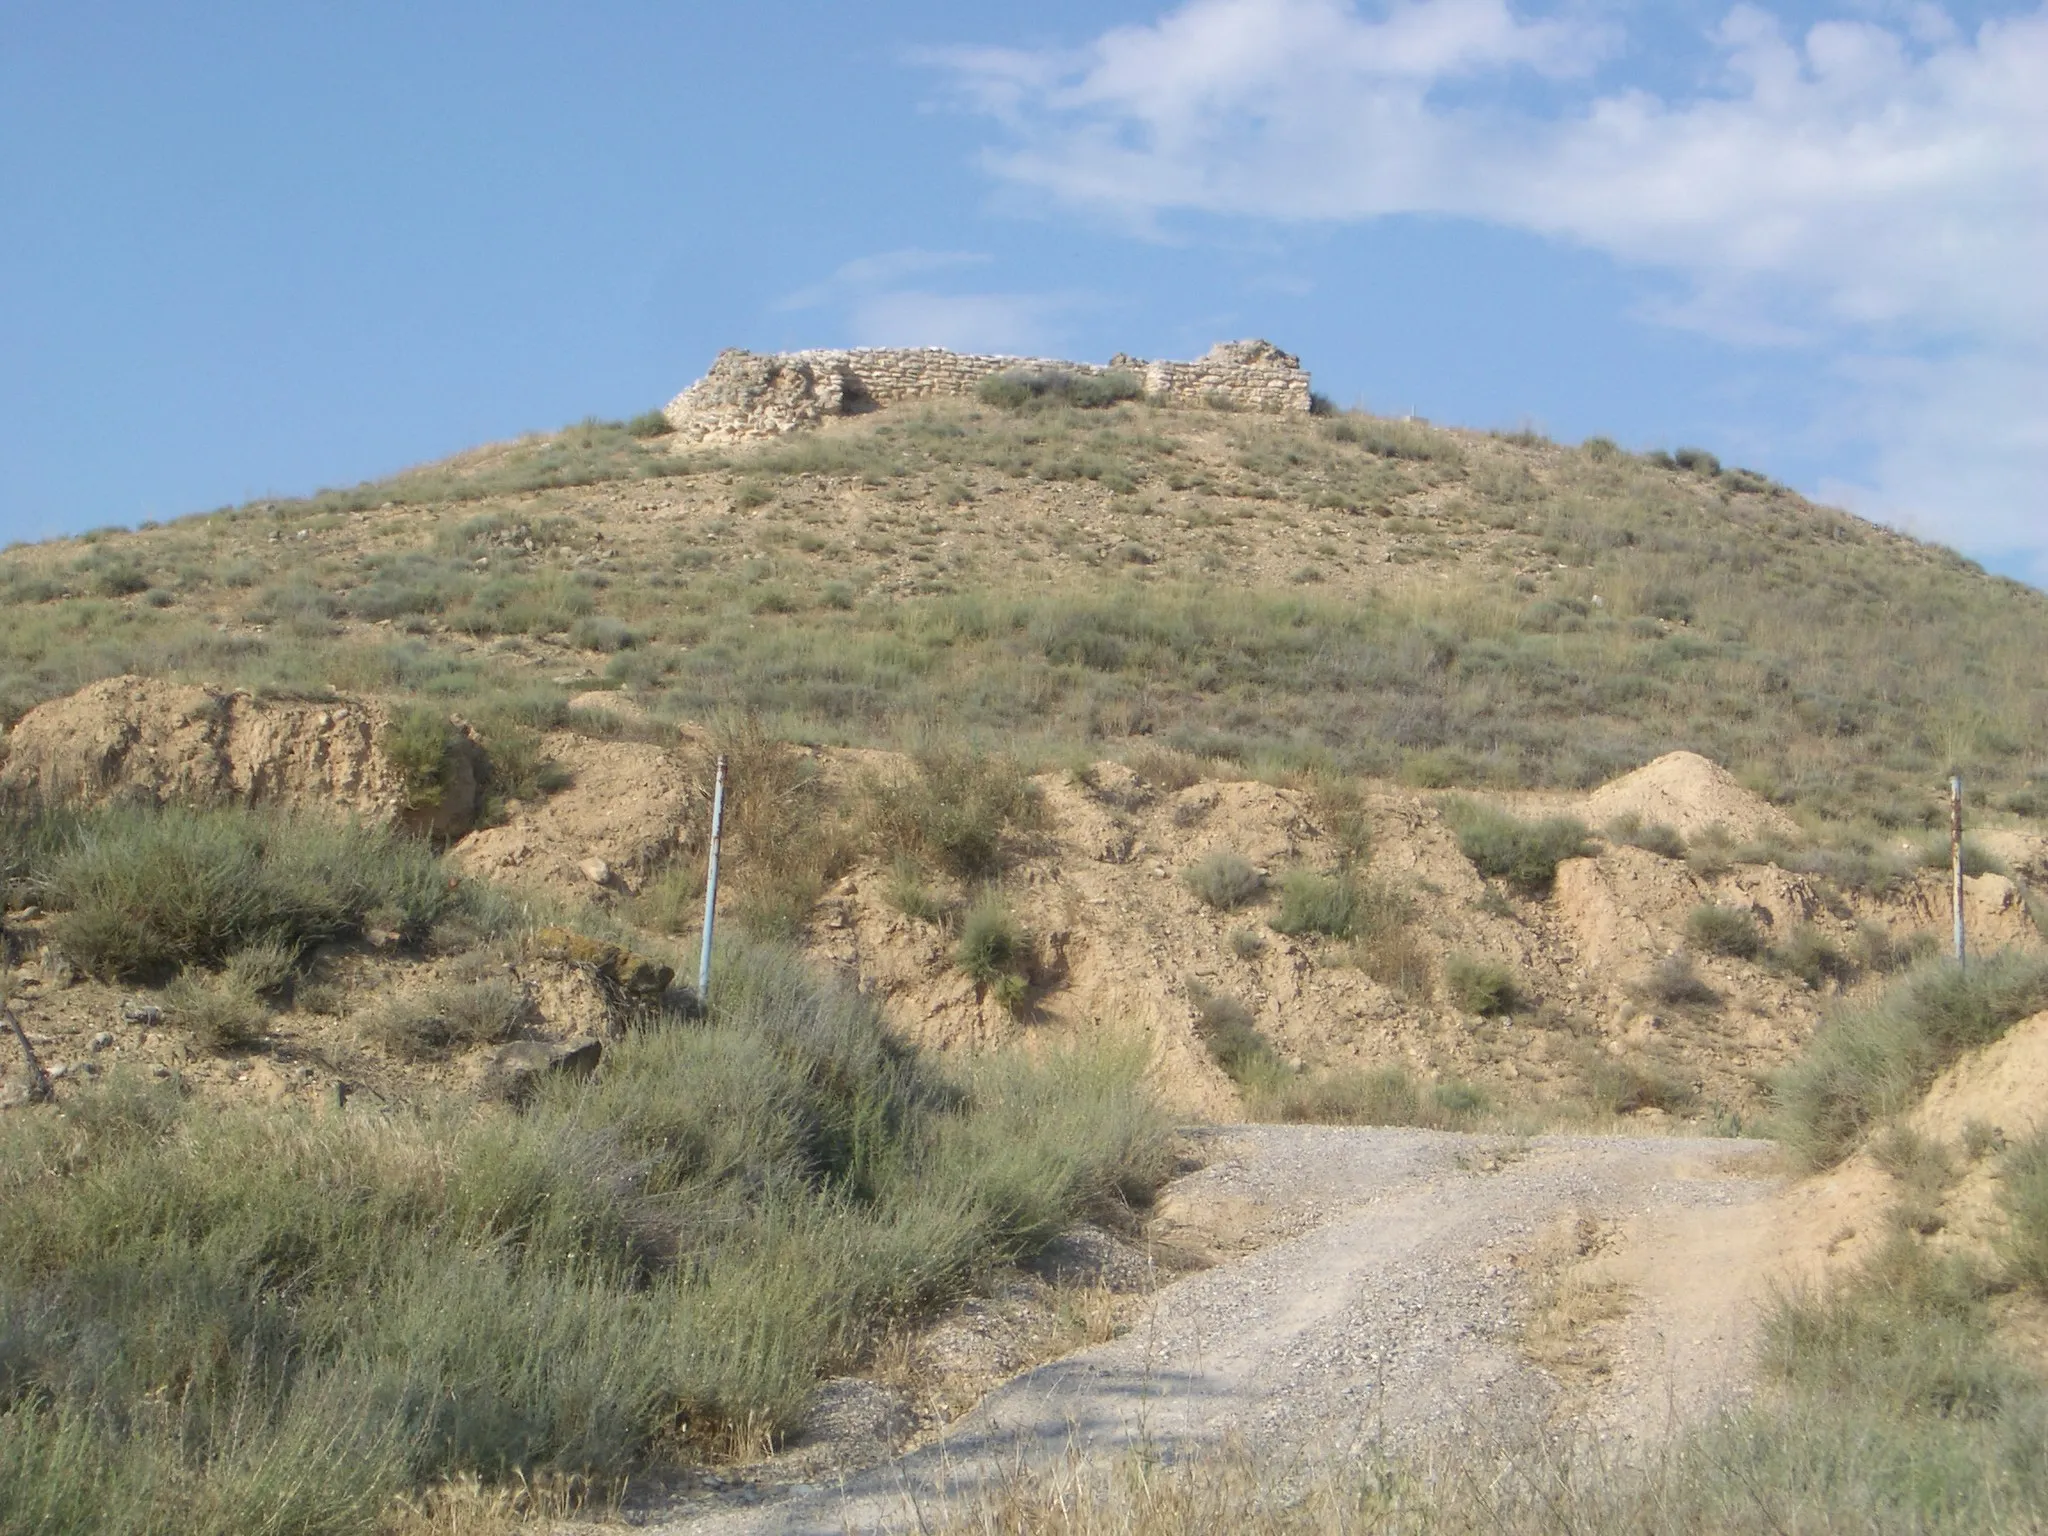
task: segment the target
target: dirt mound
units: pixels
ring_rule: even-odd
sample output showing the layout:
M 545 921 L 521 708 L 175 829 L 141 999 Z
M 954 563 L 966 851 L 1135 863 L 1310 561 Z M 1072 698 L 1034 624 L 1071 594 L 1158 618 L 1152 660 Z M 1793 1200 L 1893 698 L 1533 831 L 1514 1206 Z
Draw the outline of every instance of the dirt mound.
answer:
M 10 733 L 0 796 L 38 795 L 72 804 L 134 799 L 158 803 L 330 806 L 377 821 L 393 821 L 439 838 L 458 836 L 473 823 L 479 806 L 482 753 L 466 727 L 451 721 L 444 771 L 431 796 L 412 788 L 384 750 L 393 724 L 390 711 L 378 701 L 340 698 L 317 702 L 268 700 L 251 695 L 127 676 L 99 682 L 29 711 Z
M 1584 802 L 1583 814 L 1596 828 L 1632 814 L 1645 824 L 1665 824 L 1690 840 L 1717 825 L 1738 841 L 1797 837 L 1799 828 L 1789 817 L 1740 785 L 1725 769 L 1696 753 L 1672 752 L 1594 791 Z
M 473 832 L 452 850 L 454 859 L 466 872 L 549 888 L 564 895 L 594 895 L 599 888 L 636 890 L 644 876 L 672 856 L 694 804 L 692 785 L 679 758 L 667 748 L 643 742 L 598 740 L 562 731 L 544 737 L 543 753 L 570 777 L 569 784 L 543 801 L 514 808 L 506 824 Z

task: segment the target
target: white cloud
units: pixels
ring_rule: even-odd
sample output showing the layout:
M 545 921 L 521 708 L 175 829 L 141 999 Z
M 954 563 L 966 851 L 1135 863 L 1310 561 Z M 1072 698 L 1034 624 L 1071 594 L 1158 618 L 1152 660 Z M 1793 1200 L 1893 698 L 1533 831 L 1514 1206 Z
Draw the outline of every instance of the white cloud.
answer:
M 1193 0 L 1149 25 L 1117 28 L 1070 52 L 957 51 L 941 59 L 971 105 L 1002 123 L 1006 140 L 986 161 L 1000 178 L 1140 223 L 1187 211 L 1288 222 L 1355 221 L 1393 213 L 1447 213 L 1522 228 L 1682 277 L 1686 293 L 1658 316 L 1741 343 L 1812 346 L 1844 377 L 1874 451 L 1863 505 L 1949 538 L 2048 549 L 2048 518 L 2034 490 L 2048 475 L 2048 3 L 1964 33 L 1935 5 L 1885 7 L 1898 21 L 1831 20 L 1790 37 L 1776 17 L 1749 3 L 1731 9 L 1710 38 L 1717 67 L 1709 86 L 1684 97 L 1594 83 L 1617 40 L 1585 20 L 1521 16 L 1501 0 L 1401 0 L 1369 15 L 1343 0 Z M 1966 485 L 1941 473 L 1974 463 Z

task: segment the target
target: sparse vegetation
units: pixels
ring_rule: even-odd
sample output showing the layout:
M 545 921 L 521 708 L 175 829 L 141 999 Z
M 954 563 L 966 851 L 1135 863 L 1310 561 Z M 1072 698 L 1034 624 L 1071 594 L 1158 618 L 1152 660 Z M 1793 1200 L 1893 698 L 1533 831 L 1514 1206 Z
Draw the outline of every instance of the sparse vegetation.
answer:
M 1794 926 L 1782 941 L 1769 950 L 1769 959 L 1774 966 L 1802 981 L 1809 989 L 1821 990 L 1830 982 L 1842 983 L 1852 979 L 1856 972 L 1856 963 L 1849 953 L 1831 936 L 1814 924 L 1802 923 Z
M 1587 856 L 1593 852 L 1588 829 L 1575 819 L 1556 817 L 1529 824 L 1493 807 L 1469 799 L 1454 798 L 1443 803 L 1442 813 L 1457 835 L 1461 850 L 1480 874 L 1503 879 L 1518 892 L 1533 897 L 1549 894 L 1558 865 L 1566 859 Z
M 1348 1069 L 1290 1075 L 1263 1082 L 1250 1105 L 1261 1118 L 1296 1123 L 1414 1126 L 1436 1129 L 1468 1129 L 1486 1109 L 1486 1096 L 1470 1084 L 1454 1081 L 1425 1084 L 1401 1067 L 1384 1067 L 1370 1070 Z
M 412 943 L 467 900 L 464 889 L 429 849 L 409 838 L 320 817 L 238 811 L 117 807 L 78 816 L 9 815 L 5 831 L 39 852 L 27 878 L 56 913 L 55 935 L 72 959 L 93 972 L 115 979 L 157 979 L 181 967 L 213 967 L 254 946 L 277 946 L 296 954 L 327 940 L 352 936 L 374 923 Z
M 1784 1139 L 1809 1167 L 1826 1167 L 1842 1159 L 1871 1126 L 1901 1111 L 1962 1051 L 1997 1040 L 2011 1025 L 2048 1007 L 2048 955 L 2009 952 L 1977 959 L 1961 970 L 1949 961 L 1932 962 L 1907 974 L 1873 1001 L 1835 1007 L 1798 1062 L 1779 1075 L 1773 1090 L 1782 1111 Z
M 1753 913 L 1748 910 L 1709 904 L 1694 907 L 1687 917 L 1685 931 L 1688 941 L 1703 952 L 1738 959 L 1756 959 L 1764 950 L 1764 936 Z
M 530 1006 L 524 991 L 518 984 L 502 977 L 444 986 L 423 995 L 391 999 L 369 1022 L 370 1034 L 391 1053 L 406 1060 L 435 1059 L 469 1047 L 501 1041 L 509 1037 Z
M 983 880 L 996 876 L 1004 866 L 1005 838 L 1041 827 L 1044 814 L 1040 794 L 1014 760 L 958 748 L 921 754 L 915 774 L 894 779 L 871 779 L 865 787 L 869 836 L 876 847 L 907 852 L 960 879 Z
M 1645 823 L 1640 816 L 1631 813 L 1608 824 L 1605 831 L 1610 840 L 1649 851 L 1661 857 L 1675 860 L 1684 859 L 1688 851 L 1685 839 L 1673 828 L 1663 823 Z
M 1410 1001 L 1425 1001 L 1432 991 L 1432 970 L 1429 952 L 1414 930 L 1417 907 L 1412 897 L 1386 880 L 1368 878 L 1355 881 L 1356 896 L 1351 927 L 1354 940 L 1353 959 L 1366 974 Z
M 1692 957 L 1683 950 L 1662 956 L 1639 985 L 1640 994 L 1653 1003 L 1680 1009 L 1710 1009 L 1720 1005 L 1721 997 L 1706 980 L 1699 975 Z
M 965 912 L 954 954 L 957 967 L 1006 1009 L 1013 1010 L 1021 1006 L 1029 992 L 1032 949 L 1030 938 L 1018 922 L 1008 902 L 998 892 L 988 891 Z
M 657 1443 L 686 1460 L 794 1423 L 818 1374 L 854 1362 L 884 1326 L 944 1302 L 988 1267 L 1030 1252 L 1077 1214 L 1143 1200 L 1166 1170 L 1164 1127 L 1137 1086 L 1135 1058 L 1053 1052 L 1041 1065 L 993 1058 L 952 1079 L 892 1040 L 867 1001 L 818 983 L 783 953 L 735 948 L 703 1025 L 637 1032 L 613 1043 L 600 1081 L 551 1085 L 521 1114 L 314 1117 L 238 1106 L 201 1109 L 176 1085 L 118 1081 L 45 1114 L 0 1118 L 0 1292 L 10 1299 L 0 1380 L 0 1526 L 12 1531 L 265 1530 L 287 1535 L 374 1529 L 395 1496 L 453 1473 L 619 1472 Z
M 1484 1017 L 1511 1013 L 1520 1005 L 1520 992 L 1513 970 L 1503 963 L 1454 952 L 1444 962 L 1444 979 L 1451 999 L 1464 1011 Z
M 1230 910 L 1256 899 L 1264 890 L 1264 877 L 1243 855 L 1227 850 L 1218 850 L 1203 856 L 1181 873 L 1182 883 L 1205 904 L 1220 911 Z
M 1352 937 L 1359 913 L 1359 887 L 1346 873 L 1326 874 L 1296 868 L 1281 876 L 1279 906 L 1268 922 L 1275 931 L 1292 936 L 1312 934 L 1342 939 Z
M 987 404 L 1011 410 L 1063 406 L 1084 409 L 1099 408 L 1141 398 L 1145 389 L 1139 375 L 1122 369 L 1097 373 L 1055 368 L 1013 368 L 989 376 L 978 386 L 977 397 Z
M 1191 978 L 1186 985 L 1196 1013 L 1195 1031 L 1218 1066 L 1239 1086 L 1249 1089 L 1268 1082 L 1284 1070 L 1270 1042 L 1257 1028 L 1254 1014 L 1240 999 L 1211 989 Z

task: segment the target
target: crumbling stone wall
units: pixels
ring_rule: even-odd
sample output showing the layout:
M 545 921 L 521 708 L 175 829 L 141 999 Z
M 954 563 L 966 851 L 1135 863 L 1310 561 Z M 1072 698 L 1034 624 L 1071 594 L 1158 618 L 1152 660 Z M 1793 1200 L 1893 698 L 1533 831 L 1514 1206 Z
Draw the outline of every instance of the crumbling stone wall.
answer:
M 1119 355 L 1106 366 L 1042 359 L 956 353 L 937 348 L 812 350 L 766 356 L 733 348 L 719 354 L 708 374 L 670 402 L 663 413 L 686 440 L 721 442 L 771 437 L 830 417 L 856 414 L 905 401 L 971 395 L 985 377 L 1008 370 L 1054 370 L 1087 375 L 1126 370 L 1141 377 L 1147 394 L 1162 403 L 1260 411 L 1307 412 L 1311 403 L 1309 377 L 1297 358 L 1261 340 L 1218 343 L 1205 357 L 1191 362 L 1147 361 Z

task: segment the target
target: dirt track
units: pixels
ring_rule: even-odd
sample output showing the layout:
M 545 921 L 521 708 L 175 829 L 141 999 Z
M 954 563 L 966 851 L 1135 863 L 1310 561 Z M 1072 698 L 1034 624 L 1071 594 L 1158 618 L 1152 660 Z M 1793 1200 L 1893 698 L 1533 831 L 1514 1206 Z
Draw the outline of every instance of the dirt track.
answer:
M 917 1508 L 1018 1461 L 1081 1451 L 1105 1459 L 1140 1446 L 1167 1457 L 1225 1437 L 1302 1458 L 1424 1448 L 1444 1436 L 1520 1437 L 1566 1417 L 1623 1450 L 1746 1390 L 1750 1338 L 1769 1236 L 1764 1204 L 1778 1186 L 1764 1143 L 1656 1138 L 1542 1137 L 1527 1141 L 1401 1130 L 1253 1126 L 1208 1131 L 1210 1164 L 1170 1188 L 1160 1226 L 1185 1240 L 1253 1249 L 1160 1289 L 1142 1322 L 1122 1337 L 1028 1372 L 998 1389 L 930 1446 L 837 1484 L 698 1495 L 653 1514 L 652 1529 L 701 1536 L 918 1529 Z

